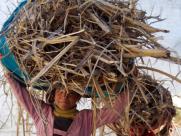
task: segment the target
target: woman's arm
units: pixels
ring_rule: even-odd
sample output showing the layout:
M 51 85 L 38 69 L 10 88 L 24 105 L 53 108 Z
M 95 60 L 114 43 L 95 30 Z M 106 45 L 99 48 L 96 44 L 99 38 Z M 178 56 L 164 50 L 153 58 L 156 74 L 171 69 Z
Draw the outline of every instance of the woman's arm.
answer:
M 125 92 L 120 93 L 115 101 L 115 103 L 114 103 L 112 108 L 103 108 L 97 111 L 96 120 L 96 126 L 97 128 L 101 126 L 109 123 L 113 123 L 118 121 L 123 114 L 124 111 L 127 106 L 128 106 L 129 102 L 129 98 L 128 91 L 123 91 Z
M 9 84 L 12 89 L 12 91 L 15 96 L 17 100 L 20 104 L 30 115 L 34 120 L 37 120 L 39 116 L 38 114 L 39 112 L 35 109 L 38 107 L 36 103 L 40 104 L 39 107 L 40 105 L 42 109 L 44 108 L 46 104 L 43 101 L 35 99 L 32 95 L 31 96 L 25 86 L 23 86 L 17 81 L 16 81 L 9 73 L 5 75 L 6 78 Z

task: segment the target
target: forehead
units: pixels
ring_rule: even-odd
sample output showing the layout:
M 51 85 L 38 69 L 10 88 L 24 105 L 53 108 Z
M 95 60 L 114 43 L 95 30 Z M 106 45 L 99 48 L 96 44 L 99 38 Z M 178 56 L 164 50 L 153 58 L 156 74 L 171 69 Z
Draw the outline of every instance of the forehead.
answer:
M 65 89 L 57 88 L 55 91 L 55 93 L 68 93 Z
M 66 89 L 62 87 L 58 87 L 54 90 L 59 91 L 66 91 Z
M 74 91 L 71 90 L 70 92 L 70 90 L 68 91 L 64 89 L 56 89 L 56 93 L 62 93 L 71 94 L 75 94 L 80 95 Z

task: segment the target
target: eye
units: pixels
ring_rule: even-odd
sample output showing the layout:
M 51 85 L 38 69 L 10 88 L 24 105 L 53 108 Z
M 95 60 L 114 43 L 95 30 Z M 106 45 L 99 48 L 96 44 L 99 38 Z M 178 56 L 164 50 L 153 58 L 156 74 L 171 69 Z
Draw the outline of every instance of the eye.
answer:
M 72 92 L 68 94 L 69 96 L 76 95 L 74 94 L 76 93 Z
M 76 96 L 77 94 L 77 93 L 73 91 L 69 93 L 68 92 L 68 96 Z

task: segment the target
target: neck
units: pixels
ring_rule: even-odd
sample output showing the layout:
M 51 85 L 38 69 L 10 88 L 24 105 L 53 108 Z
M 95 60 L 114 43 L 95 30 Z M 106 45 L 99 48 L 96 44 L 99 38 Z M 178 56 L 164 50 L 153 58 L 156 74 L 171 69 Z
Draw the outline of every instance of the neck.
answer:
M 70 118 L 72 118 L 73 119 L 76 115 L 78 111 L 77 112 L 76 107 L 72 108 L 73 109 L 63 110 L 56 105 L 54 107 L 54 112 L 53 112 L 56 117 Z

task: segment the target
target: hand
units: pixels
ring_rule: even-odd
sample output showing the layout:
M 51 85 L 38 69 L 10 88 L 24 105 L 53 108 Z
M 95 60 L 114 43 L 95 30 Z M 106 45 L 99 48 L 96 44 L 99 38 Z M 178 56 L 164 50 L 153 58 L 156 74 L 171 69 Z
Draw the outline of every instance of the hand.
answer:
M 4 75 L 5 78 L 10 78 L 11 76 L 11 72 L 7 71 L 6 72 Z

